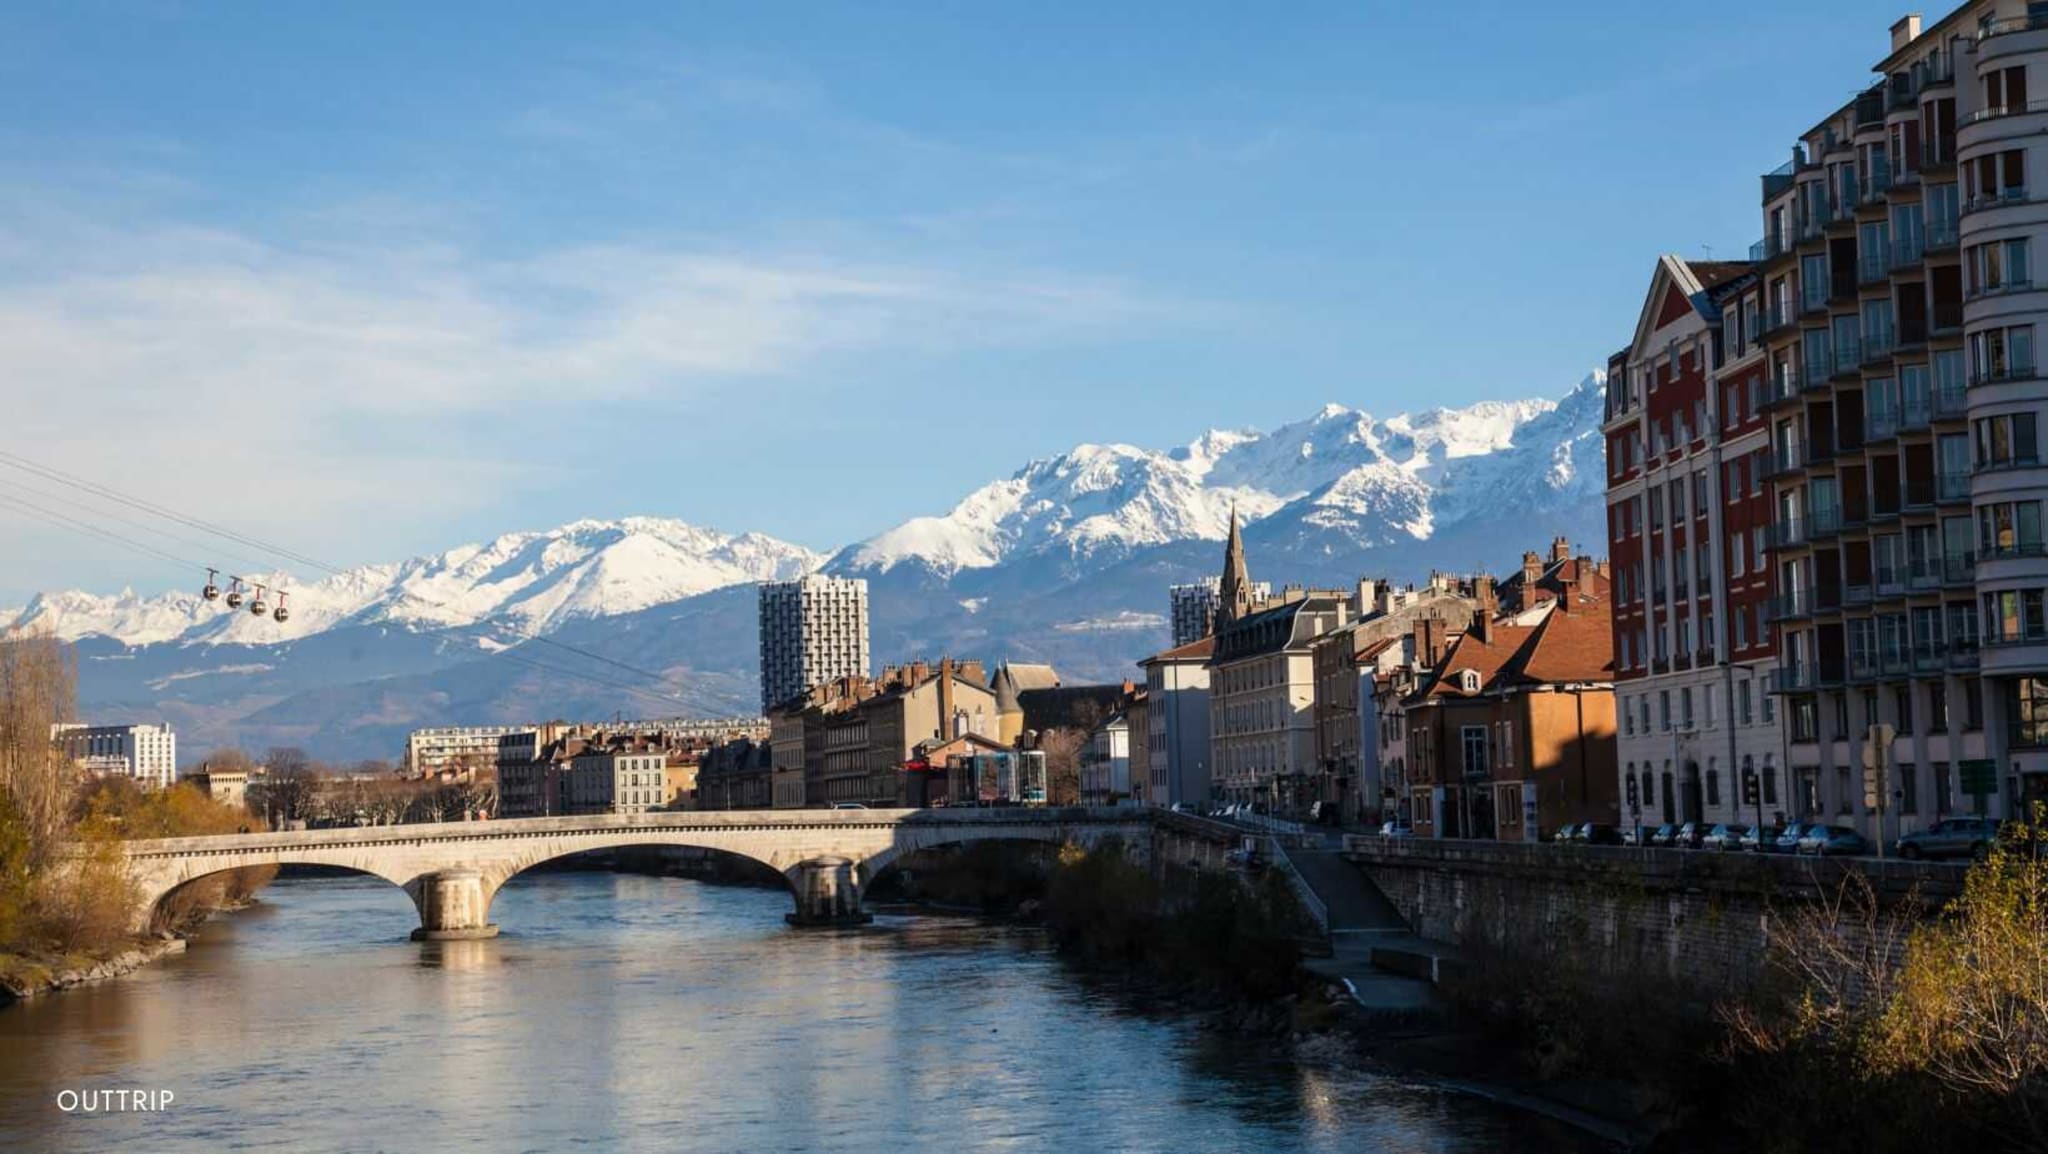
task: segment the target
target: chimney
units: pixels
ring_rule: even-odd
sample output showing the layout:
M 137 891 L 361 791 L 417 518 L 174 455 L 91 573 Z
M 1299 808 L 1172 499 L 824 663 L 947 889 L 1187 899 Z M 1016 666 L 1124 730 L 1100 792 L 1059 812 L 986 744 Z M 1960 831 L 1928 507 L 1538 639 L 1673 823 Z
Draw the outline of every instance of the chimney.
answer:
M 1424 667 L 1433 667 L 1440 660 L 1443 635 L 1443 621 L 1432 615 L 1416 620 L 1414 627 L 1414 649 L 1417 664 Z
M 1121 684 L 1121 693 L 1124 698 L 1128 699 L 1134 694 L 1135 686 L 1132 680 L 1125 678 Z
M 1590 600 L 1597 596 L 1597 578 L 1603 575 L 1604 563 L 1597 566 L 1591 557 L 1580 557 L 1577 562 L 1577 584 L 1580 595 Z
M 1905 16 L 1892 25 L 1890 31 L 1891 52 L 1896 53 L 1920 35 L 1922 27 L 1922 16 L 1917 12 Z
M 1537 585 L 1542 573 L 1542 559 L 1535 551 L 1528 551 L 1523 554 L 1522 577 L 1523 583 L 1521 596 L 1524 608 L 1533 604 Z
M 1491 615 L 1482 608 L 1473 612 L 1470 631 L 1475 634 L 1481 643 L 1490 643 L 1490 629 Z
M 1478 606 L 1478 612 L 1490 618 L 1496 612 L 1498 604 L 1493 576 L 1481 573 L 1474 578 L 1474 598 Z
M 1373 614 L 1377 607 L 1379 582 L 1371 578 L 1360 578 L 1357 587 L 1356 610 L 1358 616 L 1362 618 Z
M 1568 560 L 1571 556 L 1571 550 L 1569 540 L 1561 535 L 1554 538 L 1551 546 L 1550 561 L 1553 564 Z
M 951 657 L 943 657 L 941 661 L 938 688 L 940 723 L 940 736 L 942 740 L 951 740 L 957 735 L 955 731 L 953 676 L 953 663 Z

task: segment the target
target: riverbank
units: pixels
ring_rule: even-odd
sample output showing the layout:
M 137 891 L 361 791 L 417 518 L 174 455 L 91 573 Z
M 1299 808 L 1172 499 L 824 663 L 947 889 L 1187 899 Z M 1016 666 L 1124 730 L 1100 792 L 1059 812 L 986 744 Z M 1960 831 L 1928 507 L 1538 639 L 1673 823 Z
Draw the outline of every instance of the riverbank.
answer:
M 183 953 L 187 942 L 183 937 L 139 939 L 105 956 L 84 954 L 31 956 L 19 954 L 0 954 L 0 1006 L 128 974 L 163 958 Z

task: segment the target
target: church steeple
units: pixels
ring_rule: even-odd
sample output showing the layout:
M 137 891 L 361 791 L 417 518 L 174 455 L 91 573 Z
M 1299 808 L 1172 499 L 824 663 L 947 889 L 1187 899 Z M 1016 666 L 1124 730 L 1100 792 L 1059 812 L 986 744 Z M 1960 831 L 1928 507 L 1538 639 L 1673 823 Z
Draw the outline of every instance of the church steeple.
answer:
M 1218 632 L 1227 624 L 1249 615 L 1252 609 L 1252 590 L 1244 555 L 1243 543 L 1236 511 L 1233 502 L 1215 625 Z

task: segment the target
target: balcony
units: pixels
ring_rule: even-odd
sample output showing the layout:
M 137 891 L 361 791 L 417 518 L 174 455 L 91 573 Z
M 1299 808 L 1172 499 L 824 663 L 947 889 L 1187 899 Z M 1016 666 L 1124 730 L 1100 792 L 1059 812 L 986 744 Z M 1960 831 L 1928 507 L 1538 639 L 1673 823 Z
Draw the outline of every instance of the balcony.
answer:
M 2009 456 L 1981 461 L 1974 468 L 1973 475 L 1984 475 L 2036 467 L 2040 464 L 2036 452 L 2015 452 Z
M 1791 189 L 1795 175 L 1800 166 L 1796 157 L 1762 176 L 1762 200 L 1767 203 Z M 1761 257 L 1753 255 L 1752 260 L 1768 259 L 1768 255 Z
M 1796 589 L 1789 592 L 1771 597 L 1766 604 L 1765 620 L 1769 622 L 1788 621 L 1811 616 L 1813 611 L 1813 598 L 1809 589 Z
M 1951 336 L 1958 335 L 1963 325 L 1963 307 L 1961 301 L 1935 301 L 1932 307 L 1930 331 L 1933 336 Z
M 1938 503 L 1968 503 L 1971 498 L 1971 472 L 1941 472 L 1937 478 L 1936 498 Z
M 1834 214 L 1831 206 L 1823 201 L 1817 205 L 1813 211 L 1799 214 L 1795 224 L 1795 243 L 1801 244 L 1817 242 L 1825 238 L 1826 231 L 1834 222 Z
M 1767 234 L 1763 239 L 1750 245 L 1750 261 L 1758 263 L 1769 262 L 1791 254 L 1792 250 L 1792 238 L 1782 233 Z
M 1788 368 L 1765 379 L 1762 386 L 1761 408 L 1767 409 L 1796 399 L 1799 389 L 1798 371 Z
M 1876 442 L 1890 439 L 1896 436 L 1900 426 L 1898 416 L 1889 412 L 1881 412 L 1872 410 L 1865 413 L 1864 430 L 1866 443 Z
M 1998 36 L 2041 28 L 2048 28 L 2048 15 L 2031 13 L 2027 15 L 2011 17 L 1989 21 L 1980 25 L 1976 38 L 1978 43 Z
M 1960 215 L 1967 216 L 1973 213 L 2010 205 L 2026 203 L 2029 199 L 2027 190 L 2024 185 L 2006 187 L 1998 190 L 1982 193 L 1965 201 L 1960 210 Z
M 1787 665 L 1772 671 L 1772 689 L 1775 694 L 1813 690 L 1817 683 L 1813 666 L 1809 665 Z
M 2030 291 L 2033 289 L 2030 279 L 2016 279 L 1993 285 L 1982 285 L 1973 290 L 1966 287 L 1964 299 L 1968 301 Z
M 1882 250 L 1863 253 L 1858 262 L 1858 284 L 1863 285 L 1883 284 L 1889 277 L 1891 268 L 1888 252 Z
M 1959 128 L 1996 119 L 2039 112 L 2048 111 L 2048 99 L 2029 100 L 2022 104 L 2009 104 L 1992 106 L 1976 110 L 1958 121 Z
M 1901 271 L 1920 264 L 1923 259 L 1922 241 L 1917 237 L 1893 241 L 1890 254 L 1890 263 L 1893 271 Z
M 1778 446 L 1768 452 L 1765 478 L 1774 478 L 1798 472 L 1805 466 L 1800 446 L 1796 444 Z
M 1944 171 L 1953 167 L 1956 161 L 1956 152 L 1953 139 L 1937 141 L 1923 141 L 1920 150 L 1920 168 L 1922 172 L 1937 171 Z
M 1858 186 L 1858 198 L 1861 205 L 1870 206 L 1880 202 L 1893 183 L 1888 165 L 1878 165 L 1872 171 L 1864 175 Z
M 1951 669 L 1960 670 L 1970 670 L 1978 667 L 1978 645 L 1974 637 L 1960 641 L 1952 642 L 1948 648 L 1948 664 Z
M 1937 51 L 1911 69 L 1912 81 L 1917 91 L 1932 87 L 1951 84 L 1953 80 L 1953 59 L 1949 52 Z M 1923 145 L 1923 154 L 1926 149 Z
M 1761 336 L 1768 337 L 1795 326 L 1797 314 L 1789 302 L 1775 302 L 1766 307 L 1763 314 Z
M 1945 554 L 1942 560 L 1942 580 L 1944 585 L 1968 585 L 1974 582 L 1975 559 L 1972 550 L 1961 553 Z
M 1858 376 L 1863 359 L 1861 355 L 1860 340 L 1852 339 L 1838 341 L 1833 353 L 1833 373 L 1837 378 Z
M 1898 428 L 1901 432 L 1927 428 L 1931 422 L 1931 398 L 1922 396 L 1907 397 L 1903 402 L 1898 419 Z
M 1975 387 L 2034 379 L 2036 375 L 2035 368 L 2030 360 L 2024 362 L 2015 360 L 2001 365 L 1995 365 L 1972 374 L 1968 380 L 1969 387 Z
M 1967 411 L 1967 401 L 1966 394 L 1963 389 L 1950 388 L 1936 390 L 1931 397 L 1934 420 L 1956 419 L 1965 416 Z
M 1806 525 L 1803 520 L 1796 517 L 1773 522 L 1766 527 L 1766 547 L 1781 549 L 1797 546 L 1807 541 Z
M 1995 633 L 1981 638 L 1979 643 L 1986 648 L 2009 648 L 2027 646 L 2048 645 L 2048 629 L 2026 628 L 2012 634 Z
M 1908 589 L 1914 591 L 1925 591 L 1939 588 L 1943 580 L 1942 566 L 1940 562 L 1931 557 L 1912 560 L 1906 569 L 1906 584 Z
M 1914 672 L 1935 672 L 1944 669 L 1947 663 L 1947 653 L 1945 647 L 1936 643 L 1923 641 L 1915 643 L 1909 655 L 1910 666 Z
M 1894 597 L 1903 594 L 1906 588 L 1905 571 L 1897 566 L 1894 565 L 1877 570 L 1874 585 L 1876 597 Z
M 1954 250 L 1959 242 L 1959 226 L 1957 220 L 1934 219 L 1926 221 L 1926 235 L 1923 248 L 1926 253 L 1933 253 Z
M 1845 607 L 1867 605 L 1873 600 L 1873 586 L 1868 583 L 1844 584 L 1842 601 Z
M 1990 561 L 2044 556 L 2044 544 L 2039 541 L 2012 540 L 1980 550 L 1979 555 L 1982 560 Z
M 1893 335 L 1889 330 L 1869 333 L 1863 338 L 1861 364 L 1866 365 L 1880 363 L 1890 358 L 1893 350 Z

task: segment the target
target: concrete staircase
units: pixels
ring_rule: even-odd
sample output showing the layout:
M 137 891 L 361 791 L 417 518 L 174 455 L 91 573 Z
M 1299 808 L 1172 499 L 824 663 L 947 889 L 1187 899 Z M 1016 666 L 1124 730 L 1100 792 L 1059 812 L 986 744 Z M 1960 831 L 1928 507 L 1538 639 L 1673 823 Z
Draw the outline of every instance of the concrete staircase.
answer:
M 1448 1020 L 1448 1007 L 1434 986 L 1449 948 L 1413 936 L 1399 912 L 1364 872 L 1342 857 L 1338 848 L 1291 847 L 1285 851 L 1301 881 L 1313 892 L 1325 911 L 1331 950 L 1329 956 L 1310 960 L 1306 965 L 1313 972 L 1343 983 L 1361 1007 L 1390 1028 L 1428 1030 L 1442 1028 Z

